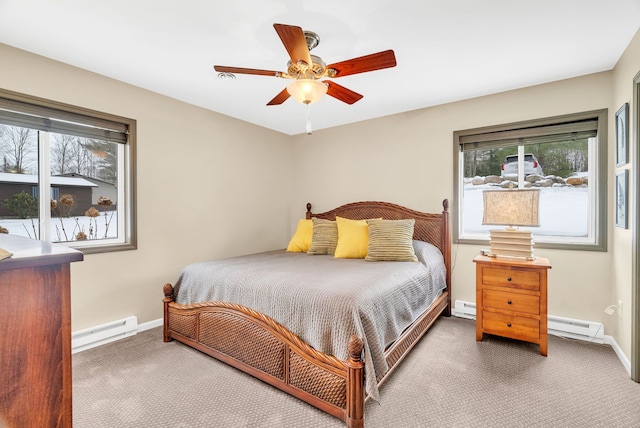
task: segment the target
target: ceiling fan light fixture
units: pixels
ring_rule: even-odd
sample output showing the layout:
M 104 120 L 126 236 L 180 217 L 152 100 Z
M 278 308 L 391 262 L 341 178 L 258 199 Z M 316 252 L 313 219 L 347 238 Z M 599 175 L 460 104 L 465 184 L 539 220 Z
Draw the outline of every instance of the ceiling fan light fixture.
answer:
M 304 104 L 311 104 L 318 101 L 327 93 L 328 87 L 326 84 L 320 81 L 311 79 L 298 79 L 287 86 L 287 92 L 298 102 Z

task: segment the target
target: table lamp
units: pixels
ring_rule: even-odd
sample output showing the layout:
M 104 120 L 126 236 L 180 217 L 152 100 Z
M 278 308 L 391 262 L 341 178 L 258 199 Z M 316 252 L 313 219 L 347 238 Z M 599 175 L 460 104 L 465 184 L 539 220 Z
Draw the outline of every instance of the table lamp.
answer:
M 504 225 L 508 228 L 490 230 L 490 252 L 487 256 L 518 258 L 529 260 L 536 259 L 533 255 L 533 243 L 531 231 L 518 230 L 513 226 L 539 226 L 539 189 L 506 189 L 502 190 L 483 190 L 483 225 Z

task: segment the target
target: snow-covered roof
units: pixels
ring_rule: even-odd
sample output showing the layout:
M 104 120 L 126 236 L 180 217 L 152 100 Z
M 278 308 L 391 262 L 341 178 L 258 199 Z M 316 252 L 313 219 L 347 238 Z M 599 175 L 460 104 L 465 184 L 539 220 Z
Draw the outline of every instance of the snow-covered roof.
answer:
M 85 187 L 99 187 L 99 186 L 83 178 L 75 177 L 70 177 L 50 176 L 50 185 L 62 186 Z M 38 181 L 38 176 L 33 174 L 0 173 L 0 183 L 24 183 L 37 185 Z

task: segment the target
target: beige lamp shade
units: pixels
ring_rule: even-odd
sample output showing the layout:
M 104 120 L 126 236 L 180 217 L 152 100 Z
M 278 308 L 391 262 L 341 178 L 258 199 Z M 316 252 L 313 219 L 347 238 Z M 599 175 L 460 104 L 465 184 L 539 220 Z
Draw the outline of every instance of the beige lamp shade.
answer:
M 484 208 L 483 213 L 483 224 L 492 225 L 507 225 L 507 229 L 497 230 L 490 230 L 490 251 L 488 255 L 494 257 L 506 257 L 533 260 L 533 243 L 531 231 L 516 230 L 513 226 L 539 226 L 539 190 L 530 189 L 510 190 L 487 190 L 483 191 Z
M 319 101 L 327 92 L 328 88 L 326 84 L 320 81 L 311 79 L 298 79 L 287 86 L 287 91 L 297 102 L 304 104 L 310 104 Z
M 519 190 L 483 190 L 483 197 L 484 206 L 483 217 L 483 224 L 488 225 L 527 226 L 540 226 L 539 219 L 539 190 L 535 189 L 523 189 Z

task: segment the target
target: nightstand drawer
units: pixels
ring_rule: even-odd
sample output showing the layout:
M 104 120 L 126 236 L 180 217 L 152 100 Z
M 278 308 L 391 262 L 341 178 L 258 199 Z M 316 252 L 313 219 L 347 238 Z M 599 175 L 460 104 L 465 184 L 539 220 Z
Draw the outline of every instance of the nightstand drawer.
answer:
M 540 301 L 539 296 L 528 294 L 524 294 L 509 292 L 504 292 L 493 290 L 485 290 L 483 292 L 483 306 L 498 309 L 531 314 L 538 315 L 540 311 Z
M 539 339 L 540 333 L 539 320 L 490 312 L 483 311 L 483 328 L 486 332 L 514 338 L 521 338 L 522 336 L 534 339 Z
M 539 290 L 540 282 L 540 275 L 539 271 L 511 269 L 507 268 L 489 267 L 485 267 L 482 272 L 482 278 L 483 284 L 487 285 L 506 286 L 529 290 Z

